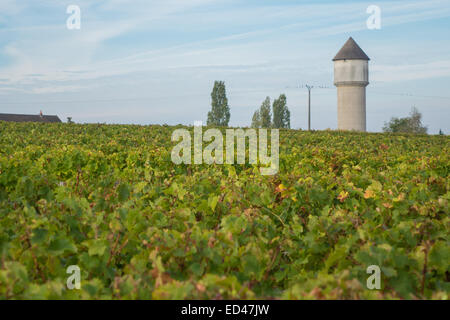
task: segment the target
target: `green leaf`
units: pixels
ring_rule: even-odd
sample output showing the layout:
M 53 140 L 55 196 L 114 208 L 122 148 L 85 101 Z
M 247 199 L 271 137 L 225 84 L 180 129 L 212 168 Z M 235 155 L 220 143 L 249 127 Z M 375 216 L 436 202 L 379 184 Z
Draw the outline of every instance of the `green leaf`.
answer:
M 347 256 L 347 248 L 343 246 L 336 248 L 335 249 L 328 257 L 325 263 L 325 270 L 327 271 L 334 265 L 338 262 L 343 259 Z
M 70 252 L 74 253 L 77 252 L 77 248 L 68 239 L 58 238 L 51 242 L 48 248 L 49 251 L 55 254 L 60 254 L 66 252 Z
M 198 276 L 198 277 L 202 275 L 204 271 L 204 266 L 203 268 L 202 264 L 195 262 L 189 268 L 189 269 L 194 275 Z
M 449 271 L 450 263 L 450 247 L 443 242 L 443 241 L 439 241 L 435 243 L 430 251 L 429 256 L 429 263 L 431 268 L 435 268 L 439 270 L 444 273 Z
M 93 240 L 89 245 L 88 250 L 88 254 L 91 256 L 97 255 L 102 256 L 105 252 L 108 246 L 108 242 L 104 240 Z
M 218 202 L 219 198 L 218 196 L 210 196 L 208 199 L 208 205 L 211 209 L 214 212 Z

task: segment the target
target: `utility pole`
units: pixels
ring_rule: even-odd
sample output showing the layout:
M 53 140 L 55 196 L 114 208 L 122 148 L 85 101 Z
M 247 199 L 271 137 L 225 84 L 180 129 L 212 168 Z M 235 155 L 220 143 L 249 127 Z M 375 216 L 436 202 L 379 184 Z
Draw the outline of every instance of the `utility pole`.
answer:
M 308 131 L 311 131 L 311 91 L 314 87 L 309 85 L 305 85 L 305 86 L 308 90 Z
M 296 88 L 297 89 L 301 89 L 306 87 L 308 90 L 308 131 L 311 131 L 311 91 L 313 88 L 322 89 L 330 89 L 330 86 L 320 85 L 316 87 L 315 87 L 311 85 L 297 85 L 299 86 L 291 87 L 287 86 L 286 89 Z

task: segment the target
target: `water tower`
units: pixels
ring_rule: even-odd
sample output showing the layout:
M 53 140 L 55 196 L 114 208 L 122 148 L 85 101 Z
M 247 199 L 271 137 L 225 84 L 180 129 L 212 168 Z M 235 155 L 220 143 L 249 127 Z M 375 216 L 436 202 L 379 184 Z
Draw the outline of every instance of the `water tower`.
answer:
M 368 64 L 369 58 L 353 39 L 351 36 L 334 58 L 334 83 L 337 88 L 338 106 L 338 130 L 352 130 L 366 132 L 366 87 L 369 83 L 368 72 Z

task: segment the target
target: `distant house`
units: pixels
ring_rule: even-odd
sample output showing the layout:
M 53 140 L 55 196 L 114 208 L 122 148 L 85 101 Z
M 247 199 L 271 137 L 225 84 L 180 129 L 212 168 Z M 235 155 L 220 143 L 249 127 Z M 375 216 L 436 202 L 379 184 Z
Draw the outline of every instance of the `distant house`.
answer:
M 43 115 L 41 111 L 41 113 L 37 115 L 14 114 L 8 114 L 0 113 L 0 121 L 15 122 L 32 122 L 53 123 L 60 123 L 61 121 L 58 116 L 54 115 Z

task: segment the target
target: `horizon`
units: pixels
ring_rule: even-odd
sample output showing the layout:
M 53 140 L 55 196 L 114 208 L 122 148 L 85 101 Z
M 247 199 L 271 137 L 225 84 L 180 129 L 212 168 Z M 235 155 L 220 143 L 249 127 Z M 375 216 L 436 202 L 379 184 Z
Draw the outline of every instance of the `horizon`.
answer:
M 69 116 L 76 123 L 134 124 L 141 125 L 190 125 L 199 120 L 205 121 L 211 106 L 210 94 L 216 79 L 225 81 L 231 114 L 230 127 L 250 127 L 252 115 L 268 95 L 272 101 L 284 92 L 291 115 L 291 128 L 305 130 L 307 126 L 307 91 L 296 86 L 307 84 L 329 88 L 312 90 L 312 130 L 337 129 L 337 106 L 336 89 L 333 84 L 333 58 L 351 35 L 370 58 L 367 94 L 367 128 L 369 132 L 380 132 L 383 125 L 393 117 L 407 117 L 412 107 L 419 109 L 430 134 L 437 134 L 441 129 L 446 135 L 450 130 L 450 95 L 447 91 L 450 84 L 450 37 L 449 33 L 450 0 L 378 2 L 362 1 L 247 1 L 197 0 L 143 1 L 115 0 L 90 3 L 86 0 L 53 2 L 48 0 L 38 2 L 5 0 L 0 3 L 0 113 L 33 114 L 58 115 L 63 122 Z M 66 21 L 70 15 L 65 11 L 69 5 L 78 5 L 81 10 L 81 30 L 67 30 Z M 374 4 L 381 8 L 381 30 L 368 30 L 366 23 L 369 16 L 365 9 Z

